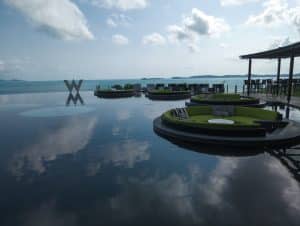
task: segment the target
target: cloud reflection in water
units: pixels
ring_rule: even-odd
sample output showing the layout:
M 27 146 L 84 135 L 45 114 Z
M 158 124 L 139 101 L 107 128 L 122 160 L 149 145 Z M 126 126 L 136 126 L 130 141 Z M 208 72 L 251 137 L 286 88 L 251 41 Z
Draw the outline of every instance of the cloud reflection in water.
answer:
M 41 137 L 38 137 L 36 143 L 32 144 L 32 145 L 21 150 L 14 155 L 10 164 L 10 170 L 15 176 L 20 177 L 23 175 L 24 170 L 28 169 L 36 172 L 40 174 L 46 170 L 45 165 L 46 162 L 55 160 L 59 155 L 69 154 L 73 154 L 84 148 L 88 143 L 93 133 L 95 127 L 97 123 L 97 118 L 83 118 L 79 120 L 76 118 L 71 118 L 66 121 L 61 128 L 58 129 L 45 134 Z
M 126 140 L 119 143 L 115 143 L 111 144 L 103 145 L 99 147 L 100 150 L 97 157 L 95 162 L 95 160 L 90 161 L 88 167 L 88 176 L 94 176 L 100 170 L 102 165 L 113 164 L 114 167 L 120 166 L 128 168 L 133 168 L 136 163 L 145 161 L 150 159 L 150 153 L 148 149 L 149 147 L 149 143 L 145 141 Z
M 153 178 L 142 179 L 130 178 L 123 192 L 117 196 L 111 199 L 112 207 L 119 214 L 122 221 L 128 221 L 141 220 L 143 216 L 158 215 L 157 224 L 160 222 L 170 222 L 174 225 L 191 225 L 195 224 L 206 225 L 299 225 L 300 221 L 300 200 L 299 195 L 300 191 L 299 184 L 290 176 L 288 171 L 275 159 L 271 158 L 249 158 L 245 159 L 223 158 L 218 164 L 208 177 L 204 177 L 199 168 L 188 173 L 188 175 L 172 174 L 167 177 L 154 176 Z

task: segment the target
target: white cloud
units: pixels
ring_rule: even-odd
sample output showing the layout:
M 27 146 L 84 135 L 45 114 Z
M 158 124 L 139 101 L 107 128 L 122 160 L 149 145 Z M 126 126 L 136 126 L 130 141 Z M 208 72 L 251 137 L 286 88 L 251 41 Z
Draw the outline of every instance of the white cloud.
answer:
M 242 5 L 248 3 L 261 1 L 259 0 L 220 0 L 221 5 L 224 6 L 238 5 Z
M 269 49 L 272 49 L 277 48 L 291 44 L 291 42 L 289 38 L 290 37 L 275 37 L 272 41 L 272 42 L 269 47 Z
M 172 25 L 167 28 L 171 36 L 171 39 L 180 41 L 185 40 L 197 40 L 201 36 L 205 35 L 210 36 L 217 36 L 224 32 L 230 31 L 230 26 L 226 23 L 224 19 L 211 16 L 206 14 L 202 11 L 196 8 L 194 8 L 189 16 L 184 16 L 181 25 Z
M 5 0 L 7 3 L 15 8 L 19 11 L 27 18 L 41 31 L 64 40 L 77 40 L 86 39 L 90 40 L 94 38 L 93 34 L 89 30 L 85 17 L 76 4 L 68 0 Z
M 160 34 L 158 33 L 154 33 L 143 37 L 142 43 L 145 45 L 149 44 L 150 45 L 164 45 L 166 43 L 166 39 Z
M 226 43 L 221 43 L 219 44 L 221 48 L 228 48 L 229 45 Z
M 5 70 L 5 65 L 4 61 L 0 60 L 0 72 L 6 71 Z
M 246 25 L 272 26 L 278 25 L 281 24 L 285 25 L 289 25 L 293 26 L 300 34 L 300 8 L 299 6 L 290 8 L 286 0 L 269 0 L 263 3 L 264 11 L 259 14 L 255 15 L 251 15 L 246 22 Z
M 288 5 L 286 1 L 287 0 L 269 0 L 263 3 L 264 11 L 261 13 L 257 15 L 251 15 L 248 19 L 246 23 L 246 24 L 251 25 L 268 25 L 268 26 L 280 23 L 286 20 L 287 19 L 286 14 L 288 11 Z
M 225 21 L 224 19 L 211 16 L 206 14 L 202 11 L 196 8 L 195 7 L 192 11 L 191 15 L 184 18 L 183 21 L 183 25 L 186 30 L 193 32 L 199 35 L 218 35 L 224 32 L 229 31 L 230 27 L 229 26 Z
M 148 0 L 90 0 L 90 2 L 94 5 L 103 8 L 113 9 L 112 8 L 118 9 L 124 11 L 138 9 L 142 9 L 147 7 L 148 5 Z
M 110 17 L 109 17 L 106 22 L 109 27 L 117 27 L 118 25 L 115 21 L 115 20 Z
M 272 26 L 283 24 L 284 25 L 290 25 L 294 27 L 300 34 L 300 8 L 299 6 L 295 7 L 289 7 L 288 2 L 285 0 L 269 0 L 263 3 L 264 11 L 259 14 L 255 15 L 251 15 L 246 22 L 246 25 Z
M 190 43 L 189 45 L 188 43 L 188 49 L 191 51 L 189 52 L 196 53 L 200 52 L 200 49 L 198 45 L 194 43 Z
M 118 45 L 128 45 L 129 43 L 129 42 L 128 38 L 120 34 L 115 34 L 117 35 L 113 35 L 112 38 L 112 42 Z
M 229 31 L 230 27 L 223 18 L 213 17 L 215 16 L 208 15 L 202 11 L 196 8 L 194 8 L 189 16 L 184 16 L 182 20 L 181 25 L 172 25 L 168 27 L 169 37 L 170 42 L 176 42 L 187 41 L 190 50 L 194 51 L 201 36 L 211 36 L 218 37 L 222 33 Z
M 170 41 L 172 42 L 176 42 L 190 39 L 194 39 L 194 35 L 190 33 L 183 27 L 176 25 L 172 25 L 168 27 L 169 37 Z
M 0 73 L 5 73 L 5 75 L 14 75 L 19 72 L 22 71 L 24 71 L 26 67 L 30 64 L 31 64 L 31 62 L 30 58 L 13 58 L 15 59 L 10 59 L 0 60 Z
M 294 7 L 296 8 L 292 8 L 289 10 L 288 17 L 290 18 L 290 22 L 294 27 L 295 25 L 295 27 L 300 34 L 300 7 Z
M 111 15 L 107 18 L 106 22 L 109 27 L 111 27 L 115 28 L 121 26 L 129 26 L 131 23 L 131 18 L 123 14 L 113 14 Z

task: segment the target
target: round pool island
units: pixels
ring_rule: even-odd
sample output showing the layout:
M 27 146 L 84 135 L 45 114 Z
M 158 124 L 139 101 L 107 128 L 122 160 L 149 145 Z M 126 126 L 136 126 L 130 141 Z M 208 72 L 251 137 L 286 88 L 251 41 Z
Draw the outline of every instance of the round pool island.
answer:
M 188 106 L 209 105 L 226 105 L 243 106 L 260 107 L 264 107 L 266 104 L 266 102 L 260 102 L 260 100 L 256 98 L 242 96 L 238 94 L 200 94 L 202 95 L 197 95 L 192 97 L 190 101 L 185 104 Z
M 280 114 L 272 111 L 255 108 L 235 106 L 223 106 L 223 109 L 213 106 L 195 106 L 191 107 L 178 109 L 173 109 L 164 113 L 161 117 L 156 118 L 153 123 L 154 131 L 159 135 L 171 141 L 182 142 L 193 144 L 202 144 L 223 147 L 251 148 L 255 147 L 260 148 L 264 148 L 279 147 L 277 148 L 289 147 L 300 143 L 300 123 L 289 120 L 283 120 Z
M 181 91 L 163 90 L 150 90 L 152 91 L 148 91 L 146 95 L 149 99 L 154 100 L 182 100 L 189 99 L 191 96 L 191 91 L 187 90 L 185 91 Z
M 136 94 L 135 90 L 96 90 L 94 93 L 94 95 L 100 98 L 126 98 L 135 96 Z

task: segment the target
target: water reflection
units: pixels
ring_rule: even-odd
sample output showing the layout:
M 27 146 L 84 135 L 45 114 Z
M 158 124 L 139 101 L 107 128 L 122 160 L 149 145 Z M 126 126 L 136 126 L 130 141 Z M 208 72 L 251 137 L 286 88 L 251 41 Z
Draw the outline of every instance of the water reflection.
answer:
M 22 221 L 24 226 L 42 226 L 40 225 L 47 226 L 73 226 L 80 225 L 76 222 L 78 222 L 78 218 L 75 213 L 62 212 L 58 209 L 57 208 L 57 204 L 55 200 L 51 200 L 51 201 L 44 203 L 39 207 L 33 210 L 31 210 L 22 217 Z
M 118 143 L 107 144 L 99 146 L 99 152 L 95 153 L 90 160 L 87 167 L 88 171 L 87 173 L 89 176 L 93 176 L 97 174 L 101 169 L 101 167 L 107 167 L 107 164 L 113 164 L 114 167 L 118 167 L 120 166 L 130 168 L 134 168 L 135 164 L 141 162 L 146 161 L 150 159 L 150 153 L 148 149 L 150 143 L 141 141 L 131 140 L 125 140 L 124 142 Z
M 62 202 L 67 200 L 58 200 L 44 203 L 39 207 L 30 211 L 26 216 L 26 221 L 33 225 L 69 225 L 96 225 L 100 222 L 104 225 L 247 225 L 299 225 L 300 200 L 299 195 L 300 189 L 298 184 L 290 178 L 289 174 L 286 170 L 275 158 L 255 158 L 240 159 L 234 158 L 224 158 L 220 159 L 215 169 L 205 176 L 201 168 L 195 165 L 189 166 L 186 174 L 173 173 L 166 176 L 160 175 L 160 171 L 154 171 L 152 175 L 147 177 L 132 175 L 128 177 L 121 174 L 117 179 L 118 190 L 103 196 L 103 188 L 99 190 L 97 196 L 85 196 L 90 205 L 85 202 L 71 202 L 77 206 L 72 208 Z M 76 194 L 68 196 L 74 199 Z M 78 201 L 83 197 L 79 194 Z
M 84 105 L 84 102 L 80 94 L 78 93 L 77 92 L 75 96 L 71 93 L 70 92 L 66 102 L 66 106 L 69 106 L 71 102 L 76 106 L 78 101 L 79 101 L 81 105 Z
M 71 116 L 89 113 L 93 111 L 94 111 L 94 109 L 90 107 L 83 106 L 79 107 L 71 106 L 73 107 L 60 106 L 56 106 L 58 107 L 51 107 L 39 108 L 25 111 L 20 113 L 21 116 L 32 117 L 42 118 L 57 117 Z
M 1 140 L 0 163 L 0 226 L 25 226 L 56 225 L 61 226 L 134 225 L 243 225 L 248 226 L 259 225 L 300 225 L 300 191 L 299 184 L 288 168 L 277 158 L 265 152 L 260 152 L 250 156 L 242 150 L 243 156 L 236 155 L 227 150 L 226 154 L 218 150 L 203 146 L 195 148 L 196 152 L 188 151 L 184 145 L 175 145 L 155 135 L 152 130 L 152 119 L 168 109 L 178 106 L 183 106 L 185 102 L 150 102 L 142 97 L 118 101 L 94 100 L 92 93 L 83 93 L 87 106 L 95 110 L 87 114 L 58 117 L 22 117 L 18 114 L 10 114 L 5 111 L 0 112 L 1 127 L 0 134 Z M 63 93 L 54 97 L 50 95 L 42 101 L 46 104 L 66 100 Z M 291 118 L 300 118 L 300 113 L 291 108 Z M 288 154 L 296 154 L 298 150 L 292 150 Z
M 213 145 L 208 145 L 202 144 L 204 145 L 194 144 L 190 143 L 181 141 L 177 139 L 172 138 L 158 134 L 158 136 L 162 137 L 167 140 L 176 145 L 187 150 L 188 151 L 192 151 L 205 154 L 221 156 L 232 157 L 237 156 L 235 157 L 252 156 L 257 155 L 266 151 L 266 149 L 260 148 L 252 149 L 248 148 L 235 148 L 225 147 Z
M 128 109 L 122 108 L 124 109 L 118 109 L 120 110 L 116 112 L 116 119 L 119 121 L 124 121 L 128 120 L 131 116 L 131 113 L 129 109 Z
M 300 151 L 299 153 L 300 148 L 299 146 L 288 149 L 272 150 L 269 151 L 270 154 L 278 159 L 291 173 L 294 177 L 294 178 L 300 182 Z
M 29 147 L 25 147 L 13 155 L 11 162 L 9 163 L 10 167 L 9 168 L 13 175 L 19 178 L 23 176 L 24 172 L 30 170 L 36 172 L 40 174 L 45 172 L 46 164 L 50 161 L 54 161 L 58 156 L 66 154 L 73 154 L 82 149 L 87 145 L 95 127 L 97 123 L 97 118 L 89 118 L 78 120 L 78 118 L 72 118 L 65 121 L 60 127 L 56 129 L 43 132 L 43 134 L 35 139 Z
M 126 185 L 126 189 L 117 196 L 112 198 L 112 206 L 123 222 L 133 222 L 137 225 L 142 222 L 142 217 L 156 216 L 156 214 L 161 217 L 152 219 L 150 225 L 161 224 L 161 222 L 167 222 L 173 225 L 193 225 L 197 224 L 204 225 L 286 225 L 287 221 L 291 225 L 297 225 L 300 221 L 299 217 L 300 199 L 298 195 L 300 191 L 299 186 L 289 175 L 285 168 L 275 159 L 267 158 L 254 158 L 242 159 L 230 158 L 221 159 L 215 169 L 207 176 L 203 175 L 200 168 L 194 167 L 190 167 L 188 174 L 183 175 L 175 173 L 165 177 L 155 176 L 146 179 L 138 178 L 130 178 Z
M 71 102 L 76 106 L 78 101 L 82 104 L 80 105 L 84 105 L 84 102 L 79 92 L 83 82 L 83 80 L 79 80 L 77 84 L 75 81 L 76 80 L 73 80 L 70 82 L 66 80 L 64 80 L 65 85 L 69 91 L 69 95 L 66 102 L 66 106 L 69 106 Z M 74 89 L 76 93 L 74 97 L 73 93 L 73 91 Z

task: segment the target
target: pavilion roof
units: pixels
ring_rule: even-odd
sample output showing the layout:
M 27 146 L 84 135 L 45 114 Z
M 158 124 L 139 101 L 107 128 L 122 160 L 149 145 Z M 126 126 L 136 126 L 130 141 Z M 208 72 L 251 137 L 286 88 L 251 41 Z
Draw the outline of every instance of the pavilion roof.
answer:
M 298 42 L 282 47 L 280 47 L 278 48 L 265 51 L 254 53 L 240 56 L 241 59 L 269 59 L 284 58 L 288 58 L 292 56 L 296 57 L 300 56 L 300 42 Z

